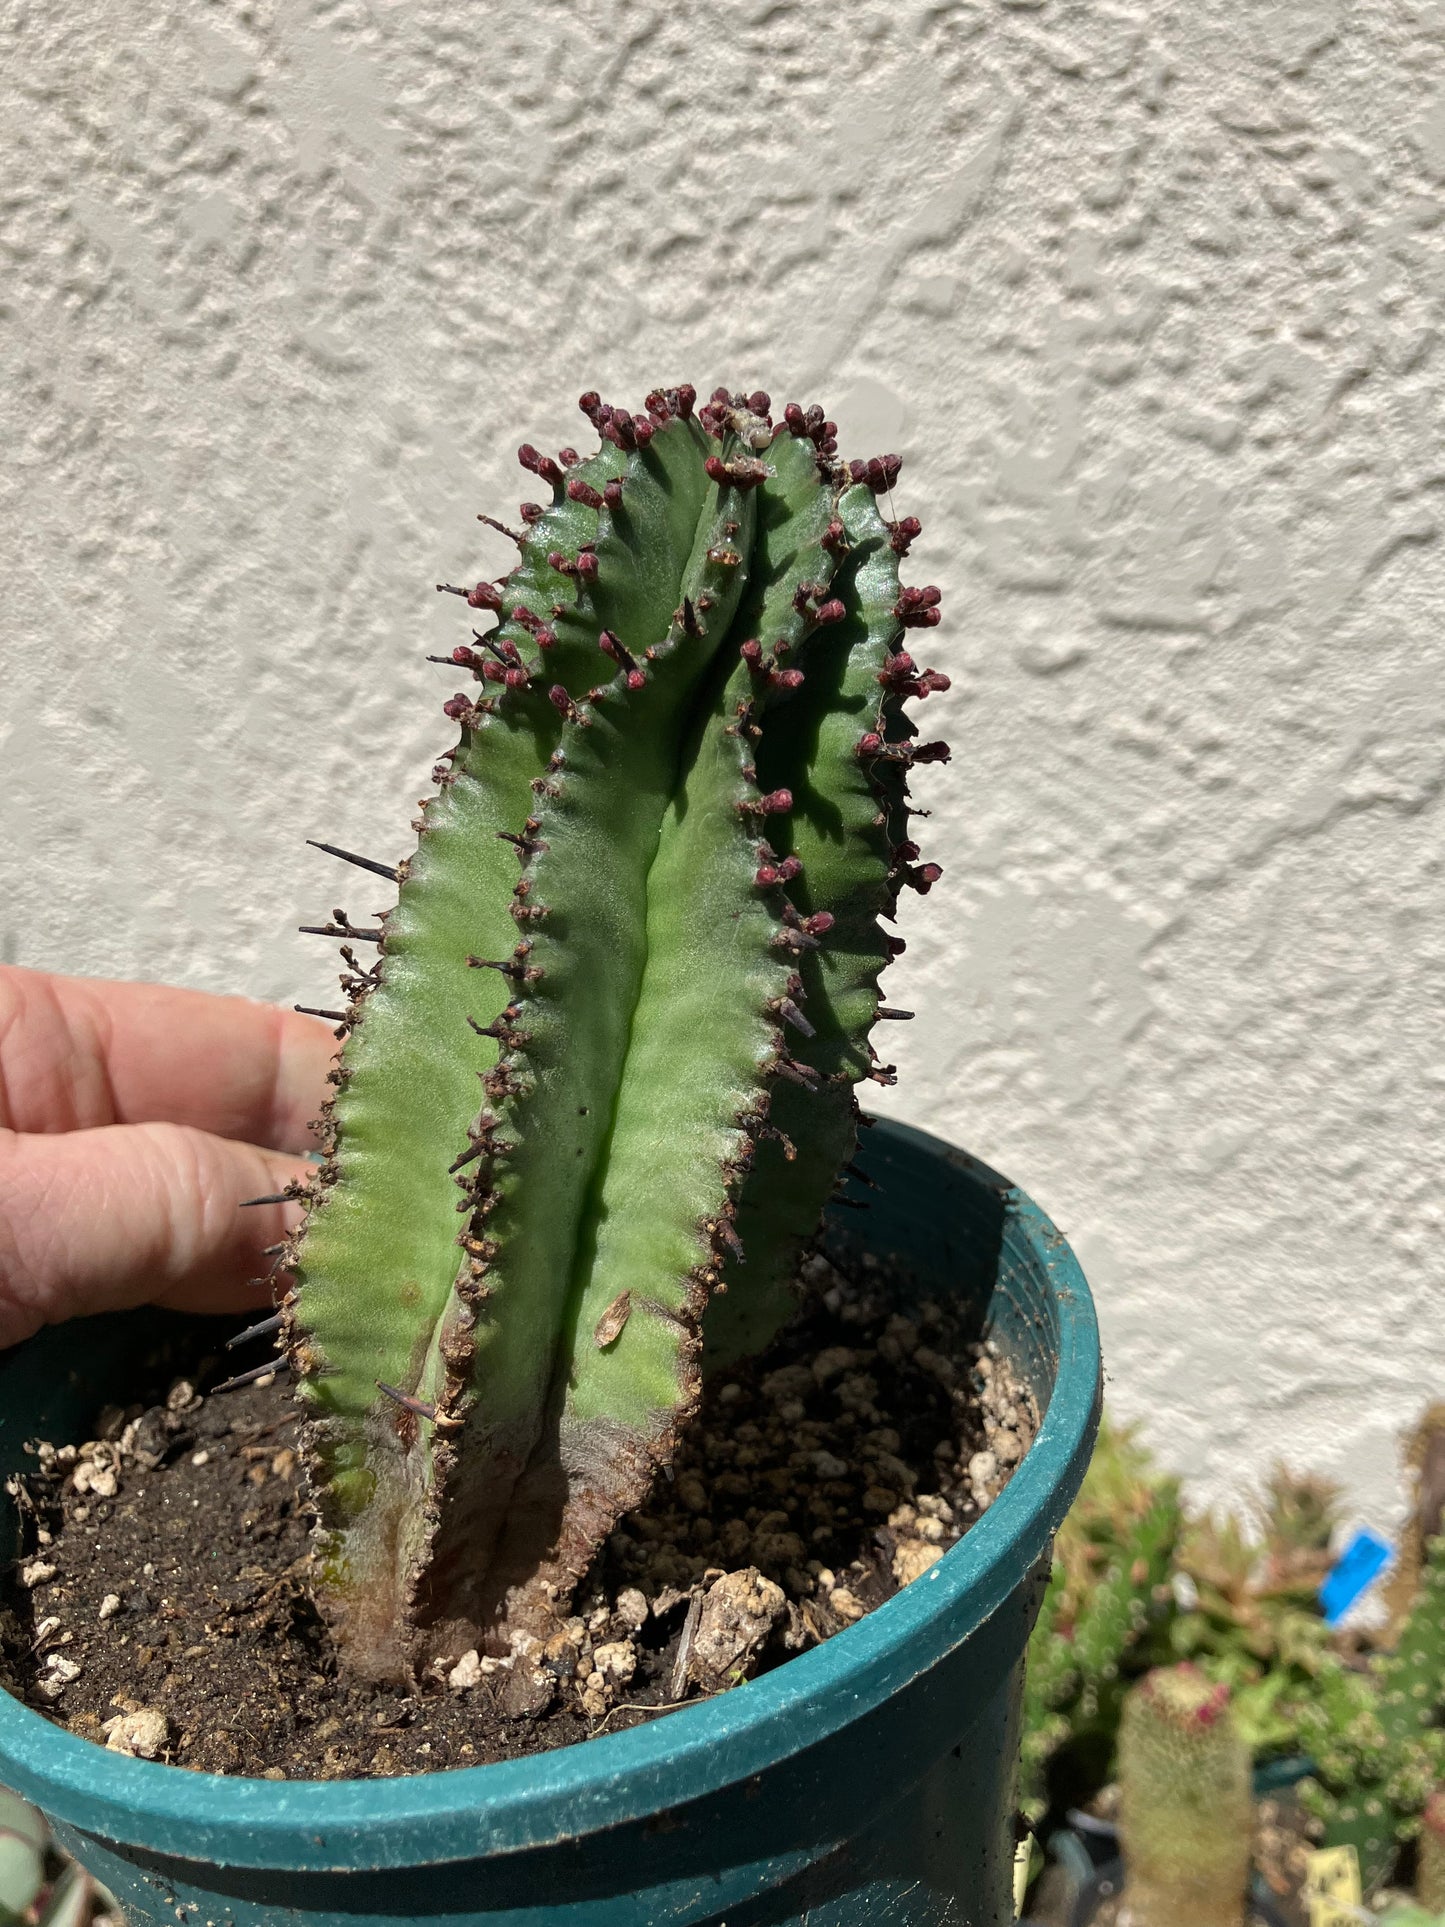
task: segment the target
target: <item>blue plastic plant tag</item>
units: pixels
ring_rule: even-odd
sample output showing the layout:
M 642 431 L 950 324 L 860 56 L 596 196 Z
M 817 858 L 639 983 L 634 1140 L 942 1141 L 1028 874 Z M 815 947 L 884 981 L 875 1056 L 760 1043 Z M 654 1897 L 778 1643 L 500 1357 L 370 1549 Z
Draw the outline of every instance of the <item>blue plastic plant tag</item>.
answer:
M 1391 1547 L 1387 1541 L 1368 1528 L 1360 1528 L 1349 1539 L 1320 1588 L 1319 1595 L 1326 1623 L 1335 1625 L 1390 1563 Z

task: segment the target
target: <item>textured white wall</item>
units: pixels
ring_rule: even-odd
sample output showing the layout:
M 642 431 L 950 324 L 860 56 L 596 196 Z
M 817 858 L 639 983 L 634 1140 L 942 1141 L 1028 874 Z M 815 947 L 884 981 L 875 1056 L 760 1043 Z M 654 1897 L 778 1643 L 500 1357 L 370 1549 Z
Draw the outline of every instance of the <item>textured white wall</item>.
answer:
M 949 877 L 907 920 L 911 948 L 889 992 L 923 1014 L 888 1033 L 905 1075 L 888 1108 L 954 1135 L 1029 1186 L 1075 1239 L 1101 1298 L 1115 1398 L 1208 1493 L 1223 1493 L 1276 1452 L 1343 1474 L 1377 1512 L 1393 1503 L 1393 1434 L 1441 1379 L 1442 782 L 1445 778 L 1444 349 L 1445 7 L 1439 0 L 1191 0 L 1124 6 L 1051 0 L 754 0 L 753 4 L 436 0 L 12 4 L 0 83 L 0 457 L 4 501 L 0 954 L 23 963 L 324 1001 L 332 967 L 325 945 L 292 934 L 302 914 L 371 902 L 302 836 L 400 855 L 455 682 L 421 658 L 458 639 L 457 610 L 429 585 L 507 561 L 473 517 L 526 493 L 512 449 L 582 437 L 572 398 L 588 385 L 633 402 L 655 381 L 718 380 L 830 405 L 850 453 L 905 452 L 901 508 L 925 517 L 913 579 L 943 584 L 951 768 L 938 777 L 929 842 Z

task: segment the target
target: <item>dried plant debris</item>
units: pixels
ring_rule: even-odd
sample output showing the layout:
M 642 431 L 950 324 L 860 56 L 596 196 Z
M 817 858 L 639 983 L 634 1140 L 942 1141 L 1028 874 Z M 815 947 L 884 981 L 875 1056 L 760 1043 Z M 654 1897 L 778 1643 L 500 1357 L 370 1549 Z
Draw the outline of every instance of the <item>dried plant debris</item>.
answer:
M 30 1705 L 113 1750 L 205 1770 L 285 1777 L 381 1776 L 480 1763 L 565 1745 L 727 1689 L 847 1627 L 931 1567 L 997 1496 L 1032 1439 L 1038 1417 L 1031 1399 L 993 1345 L 968 1339 L 946 1307 L 925 1303 L 906 1316 L 870 1261 L 845 1275 L 816 1256 L 805 1265 L 806 1305 L 763 1356 L 715 1376 L 681 1442 L 672 1475 L 617 1526 L 577 1592 L 574 1613 L 547 1639 L 516 1630 L 498 1648 L 441 1654 L 411 1689 L 346 1679 L 309 1591 L 312 1522 L 295 1441 L 296 1412 L 282 1384 L 264 1376 L 227 1395 L 202 1398 L 183 1380 L 158 1407 L 102 1413 L 94 1439 L 78 1447 L 40 1444 L 13 1489 L 30 1526 L 0 1625 L 4 1665 Z

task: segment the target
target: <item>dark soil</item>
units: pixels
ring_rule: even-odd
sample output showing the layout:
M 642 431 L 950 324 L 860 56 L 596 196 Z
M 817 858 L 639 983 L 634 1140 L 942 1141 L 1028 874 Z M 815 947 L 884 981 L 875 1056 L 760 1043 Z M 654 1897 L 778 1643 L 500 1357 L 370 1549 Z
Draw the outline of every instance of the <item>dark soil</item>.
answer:
M 805 1267 L 805 1308 L 765 1355 L 711 1383 L 670 1476 L 614 1533 L 576 1595 L 575 1615 L 545 1647 L 521 1634 L 507 1659 L 450 1656 L 410 1692 L 355 1684 L 339 1676 L 334 1648 L 307 1595 L 309 1518 L 295 1446 L 296 1416 L 283 1380 L 203 1398 L 180 1380 L 162 1405 L 101 1414 L 96 1439 L 77 1448 L 37 1443 L 33 1464 L 13 1489 L 30 1522 L 26 1551 L 0 1617 L 0 1665 L 29 1703 L 77 1733 L 126 1751 L 208 1771 L 328 1778 L 411 1773 L 525 1755 L 628 1726 L 763 1671 L 861 1617 L 943 1554 L 1005 1485 L 1036 1429 L 1035 1410 L 992 1347 L 968 1340 L 937 1305 L 903 1318 L 870 1267 L 850 1280 L 818 1258 Z

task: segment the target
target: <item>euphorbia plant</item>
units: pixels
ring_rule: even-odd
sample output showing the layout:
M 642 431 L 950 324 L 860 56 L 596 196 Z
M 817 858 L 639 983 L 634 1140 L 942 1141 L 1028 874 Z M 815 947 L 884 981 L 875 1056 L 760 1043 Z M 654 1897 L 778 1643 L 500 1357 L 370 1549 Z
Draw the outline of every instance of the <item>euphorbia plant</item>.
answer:
M 938 591 L 901 588 L 897 569 L 919 524 L 885 516 L 898 459 L 840 465 L 832 422 L 792 405 L 775 426 L 767 396 L 718 393 L 701 410 L 686 387 L 650 394 L 644 416 L 581 398 L 601 442 L 596 454 L 519 452 L 552 500 L 523 506 L 514 572 L 458 593 L 492 625 L 452 655 L 475 681 L 445 705 L 461 736 L 439 765 L 393 910 L 361 929 L 337 911 L 350 995 L 322 1165 L 293 1247 L 284 1336 L 303 1402 L 320 1527 L 317 1588 L 351 1666 L 381 1677 L 552 1617 L 617 1516 L 642 1498 L 697 1401 L 704 1351 L 735 1356 L 764 1345 L 790 1308 L 789 1280 L 855 1143 L 855 1082 L 892 1077 L 868 1042 L 879 1007 L 878 975 L 901 943 L 880 928 L 904 883 L 926 890 L 938 874 L 909 839 L 908 766 L 947 758 L 942 743 L 918 744 L 902 704 L 947 684 L 906 652 L 904 631 L 937 623 Z

